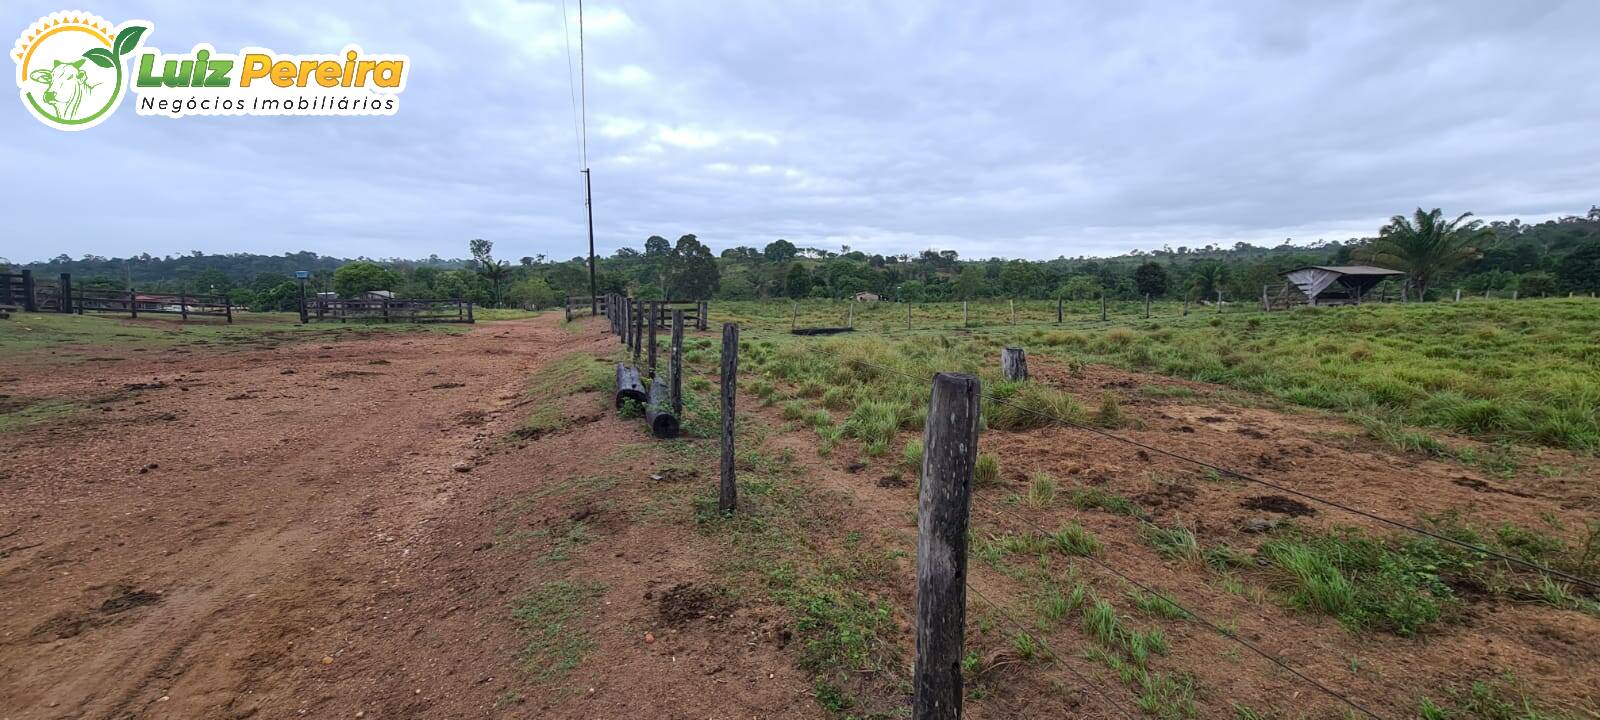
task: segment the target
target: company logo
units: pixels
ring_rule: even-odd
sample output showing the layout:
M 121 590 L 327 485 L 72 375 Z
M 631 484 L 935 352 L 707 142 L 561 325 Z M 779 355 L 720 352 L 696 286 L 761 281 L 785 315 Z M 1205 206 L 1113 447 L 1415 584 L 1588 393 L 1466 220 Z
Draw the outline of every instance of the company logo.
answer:
M 18 39 L 13 51 L 21 100 L 30 113 L 46 124 L 62 130 L 82 130 L 99 124 L 116 109 L 125 93 L 126 59 L 139 45 L 150 24 L 136 19 L 116 27 L 102 18 L 86 12 L 56 12 L 35 22 Z
M 365 53 L 358 45 L 347 45 L 336 55 L 321 54 L 301 55 L 281 54 L 265 48 L 247 47 L 236 53 L 218 52 L 210 43 L 199 43 L 186 53 L 163 53 L 159 49 L 140 47 L 145 35 L 155 27 L 149 21 L 131 20 L 113 28 L 108 21 L 86 12 L 58 12 L 37 21 L 19 38 L 13 52 L 22 103 L 40 121 L 62 130 L 83 130 L 104 120 L 120 103 L 127 88 L 135 94 L 136 114 L 175 118 L 200 115 L 393 115 L 398 109 L 398 96 L 405 88 L 410 62 L 406 55 Z

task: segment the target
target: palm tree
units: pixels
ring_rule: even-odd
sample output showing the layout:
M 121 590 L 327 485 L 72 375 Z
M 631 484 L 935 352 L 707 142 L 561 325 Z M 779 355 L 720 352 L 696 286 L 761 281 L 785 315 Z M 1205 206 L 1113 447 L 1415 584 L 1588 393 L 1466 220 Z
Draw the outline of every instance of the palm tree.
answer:
M 1228 267 L 1219 261 L 1209 261 L 1193 265 L 1189 281 L 1191 298 L 1202 300 L 1215 297 L 1218 290 L 1222 289 L 1229 276 Z
M 1407 271 L 1410 285 L 1416 289 L 1419 298 L 1424 298 L 1428 287 L 1443 274 L 1478 256 L 1476 243 L 1488 233 L 1481 220 L 1470 220 L 1472 213 L 1464 213 L 1453 220 L 1445 221 L 1439 208 L 1426 212 L 1419 207 L 1414 214 L 1414 221 L 1402 215 L 1393 216 L 1389 224 L 1380 229 L 1378 238 L 1355 253 L 1358 258 L 1378 265 Z

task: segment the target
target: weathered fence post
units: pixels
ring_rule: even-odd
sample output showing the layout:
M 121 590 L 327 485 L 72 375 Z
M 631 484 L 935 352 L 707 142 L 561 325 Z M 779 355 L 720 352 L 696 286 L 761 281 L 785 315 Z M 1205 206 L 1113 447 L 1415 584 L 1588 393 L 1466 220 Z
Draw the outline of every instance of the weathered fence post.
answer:
M 1002 368 L 1004 378 L 1009 381 L 1024 381 L 1028 379 L 1028 371 L 1026 361 L 1025 350 L 1021 347 L 1005 347 L 1002 351 Z
M 659 304 L 652 300 L 649 304 L 648 319 L 648 362 L 649 374 L 652 379 L 656 376 L 657 360 L 657 326 L 659 311 Z
M 938 373 L 934 379 L 926 423 L 919 507 L 919 535 L 916 571 L 917 576 L 913 720 L 958 720 L 962 713 L 963 688 L 962 671 L 967 571 L 967 542 L 972 478 L 977 450 L 979 409 L 981 386 L 977 377 L 957 373 Z
M 634 364 L 638 366 L 643 348 L 643 330 L 644 300 L 636 300 L 631 310 L 632 318 L 633 347 L 632 351 Z
M 658 376 L 652 379 L 648 401 L 645 412 L 645 417 L 653 435 L 658 438 L 669 439 L 678 437 L 681 429 L 681 417 L 672 412 L 670 406 L 671 383 L 663 376 Z
M 674 309 L 672 319 L 672 353 L 670 370 L 671 374 L 671 402 L 672 414 L 681 419 L 683 415 L 682 396 L 682 353 L 684 322 L 684 311 L 680 309 Z
M 911 305 L 908 301 L 906 304 L 906 326 L 907 330 L 912 330 L 912 310 Z
M 466 301 L 466 309 L 467 323 L 471 324 L 475 324 L 473 305 L 472 301 Z
M 572 318 L 571 296 L 564 296 L 564 318 L 566 322 L 570 322 Z
M 180 313 L 182 320 L 186 321 L 188 316 L 188 312 L 186 300 L 186 295 L 180 291 L 179 295 Z
M 23 298 L 22 305 L 24 310 L 28 312 L 36 312 L 37 308 L 34 294 L 35 286 L 33 275 L 31 269 L 21 269 Z
M 708 330 L 709 326 L 708 322 L 709 300 L 700 300 L 698 307 L 698 317 L 697 328 L 702 331 Z
M 1217 296 L 1217 312 L 1220 313 L 1222 312 L 1223 304 L 1223 293 L 1221 289 L 1216 290 Z
M 853 310 L 854 302 L 852 299 L 847 306 L 847 323 L 846 327 L 853 329 Z
M 1514 301 L 1518 299 L 1519 290 L 1514 290 L 1512 291 L 1511 300 L 1513 300 Z
M 623 363 L 617 363 L 615 375 L 616 379 L 616 386 L 614 399 L 615 405 L 618 410 L 622 409 L 626 401 L 631 400 L 641 404 L 647 402 L 648 396 L 638 369 Z
M 791 331 L 797 328 L 798 305 L 798 301 L 792 301 Z
M 1268 285 L 1264 284 L 1262 288 L 1262 307 L 1263 311 L 1270 312 L 1271 308 L 1269 297 Z
M 223 297 L 223 301 L 225 308 L 226 323 L 231 324 L 233 320 L 233 308 L 230 297 L 226 293 Z
M 136 292 L 131 288 L 127 291 L 128 297 L 128 308 L 132 318 L 137 318 L 137 299 Z
M 738 363 L 739 339 L 739 327 L 733 323 L 724 323 L 723 328 L 720 376 L 721 384 L 721 436 L 719 510 L 724 513 L 735 511 L 737 500 L 734 449 L 735 421 L 735 409 Z
M 968 301 L 963 301 L 962 305 L 963 315 L 963 321 L 962 325 L 964 328 L 969 326 L 969 318 Z
M 1151 295 L 1147 293 L 1145 296 L 1144 311 L 1144 315 L 1145 319 L 1149 319 L 1151 316 Z
M 1056 323 L 1060 325 L 1063 321 L 1063 306 L 1064 298 L 1058 297 L 1056 308 Z
M 1009 304 L 1010 324 L 1015 326 L 1016 322 L 1015 299 L 1009 300 Z
M 1462 289 L 1458 288 L 1455 291 L 1454 302 L 1457 303 L 1461 302 Z
M 1107 320 L 1107 308 L 1105 292 L 1103 290 L 1100 296 L 1100 311 L 1101 321 L 1103 322 Z
M 59 282 L 60 292 L 60 304 L 58 308 L 58 312 L 71 314 L 72 310 L 72 296 L 71 273 L 61 273 Z

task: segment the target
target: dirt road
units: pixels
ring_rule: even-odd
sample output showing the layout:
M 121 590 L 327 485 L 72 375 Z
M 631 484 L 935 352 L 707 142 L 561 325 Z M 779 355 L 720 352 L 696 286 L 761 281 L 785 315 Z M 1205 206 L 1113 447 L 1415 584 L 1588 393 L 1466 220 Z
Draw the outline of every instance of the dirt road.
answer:
M 68 367 L 29 366 L 8 375 L 0 392 L 71 399 L 91 409 L 67 420 L 0 435 L 0 454 L 7 458 L 0 482 L 0 718 L 245 717 L 434 717 L 545 716 L 506 678 L 519 641 L 507 618 L 518 559 L 482 553 L 493 530 L 484 520 L 502 491 L 537 485 L 564 467 L 534 446 L 513 459 L 497 454 L 534 369 L 561 352 L 615 347 L 597 326 L 578 333 L 543 319 L 477 326 L 464 336 L 408 333 L 226 352 L 169 350 Z M 774 668 L 770 712 L 804 693 L 799 681 L 784 684 Z

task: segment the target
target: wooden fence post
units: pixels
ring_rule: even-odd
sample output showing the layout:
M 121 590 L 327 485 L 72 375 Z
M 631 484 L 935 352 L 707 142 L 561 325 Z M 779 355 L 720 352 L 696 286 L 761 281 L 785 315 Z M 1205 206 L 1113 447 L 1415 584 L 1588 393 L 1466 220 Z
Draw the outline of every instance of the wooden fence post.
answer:
M 633 352 L 633 361 L 636 367 L 639 363 L 643 344 L 643 319 L 644 301 L 635 299 L 631 312 L 632 316 Z
M 739 343 L 739 327 L 733 323 L 723 323 L 720 377 L 721 383 L 721 437 L 719 511 L 729 513 L 736 509 L 737 497 L 734 450 L 735 430 L 735 409 Z
M 566 322 L 570 322 L 572 318 L 571 296 L 564 296 L 564 318 Z
M 128 309 L 132 318 L 137 318 L 137 307 L 136 292 L 131 288 L 127 291 L 128 297 Z
M 977 448 L 981 384 L 975 376 L 956 373 L 938 373 L 934 379 L 926 423 L 919 506 L 919 535 L 916 571 L 917 582 L 916 601 L 913 720 L 958 720 L 962 713 L 963 690 L 962 671 L 967 571 L 967 541 L 972 480 Z
M 1221 289 L 1216 290 L 1217 296 L 1217 311 L 1219 314 L 1222 312 L 1223 304 L 1223 293 Z
M 1107 320 L 1107 308 L 1105 292 L 1103 290 L 1100 297 L 1100 311 L 1101 321 L 1104 322 Z
M 847 306 L 847 323 L 846 327 L 853 329 L 853 310 L 854 302 L 852 299 Z
M 1519 290 L 1514 290 L 1512 291 L 1511 300 L 1513 300 L 1514 301 L 1518 299 Z
M 657 326 L 659 311 L 659 304 L 655 301 L 649 302 L 648 321 L 648 362 L 649 374 L 652 379 L 656 376 L 657 360 Z
M 1262 288 L 1262 303 L 1263 311 L 1271 312 L 1271 307 L 1269 297 L 1268 285 L 1264 284 Z
M 60 304 L 58 308 L 58 312 L 71 314 L 72 310 L 72 296 L 71 273 L 61 273 L 59 282 L 60 294 Z
M 223 301 L 225 308 L 225 312 L 226 322 L 230 325 L 233 321 L 233 307 L 229 296 L 225 294 L 223 297 Z
M 702 331 L 709 330 L 709 325 L 708 318 L 709 304 L 709 300 L 700 300 L 698 307 L 698 317 L 697 328 Z
M 964 328 L 969 326 L 969 320 L 968 301 L 963 301 L 962 306 L 963 304 L 963 321 L 962 325 Z
M 186 322 L 188 315 L 186 297 L 184 293 L 180 292 L 179 297 L 180 311 L 181 319 Z
M 475 321 L 473 311 L 473 304 L 470 300 L 466 302 L 466 307 L 467 323 L 471 324 L 475 324 Z
M 1151 317 L 1151 295 L 1147 293 L 1145 296 L 1145 301 L 1144 316 L 1147 320 Z
M 1003 375 L 1007 381 L 1026 381 L 1028 377 L 1028 371 L 1026 361 L 1025 350 L 1021 347 L 1004 347 L 1001 355 Z
M 1455 291 L 1454 303 L 1458 303 L 1461 302 L 1461 298 L 1462 290 L 1458 287 Z
M 672 318 L 672 347 L 671 368 L 671 401 L 672 413 L 681 420 L 683 416 L 682 395 L 682 353 L 684 322 L 684 310 L 674 308 Z
M 1063 298 L 1058 297 L 1056 309 L 1056 323 L 1060 325 L 1063 321 Z
M 30 312 L 36 312 L 37 308 L 34 291 L 35 287 L 33 275 L 31 269 L 21 269 L 23 298 L 22 306 L 25 311 Z
M 1016 322 L 1015 299 L 1009 300 L 1009 304 L 1010 324 L 1015 326 Z
M 792 305 L 791 329 L 792 331 L 797 328 L 798 305 L 798 301 L 792 301 L 791 305 Z
M 906 326 L 907 330 L 912 330 L 912 312 L 911 305 L 908 301 L 906 304 Z

